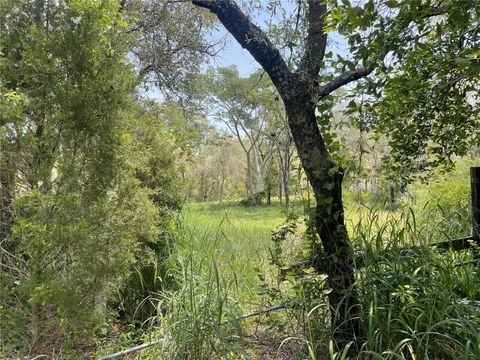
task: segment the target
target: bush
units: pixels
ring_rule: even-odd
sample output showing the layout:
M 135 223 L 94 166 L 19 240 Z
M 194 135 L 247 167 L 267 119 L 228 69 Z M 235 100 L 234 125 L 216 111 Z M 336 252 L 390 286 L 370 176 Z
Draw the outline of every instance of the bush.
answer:
M 472 251 L 451 252 L 434 248 L 428 245 L 445 236 L 442 228 L 425 225 L 426 219 L 431 218 L 425 208 L 422 222 L 411 207 L 405 206 L 395 212 L 386 213 L 377 209 L 364 209 L 359 221 L 353 228 L 352 237 L 357 263 L 357 278 L 356 289 L 361 307 L 360 315 L 364 330 L 364 338 L 358 340 L 357 346 L 342 349 L 335 355 L 333 341 L 330 350 L 331 359 L 348 355 L 350 359 L 456 359 L 460 358 L 475 359 L 480 357 L 480 312 L 478 308 L 480 297 L 480 272 Z M 297 226 L 295 222 L 280 228 L 273 236 L 274 246 L 271 251 L 272 261 L 278 268 L 279 284 L 263 283 L 262 292 L 276 303 L 287 303 L 290 308 L 289 318 L 294 318 L 301 327 L 300 340 L 319 355 L 328 352 L 328 339 L 331 335 L 326 288 L 321 274 L 316 274 L 312 268 L 301 267 L 309 253 L 304 244 L 313 242 L 308 221 L 307 226 L 301 242 L 294 253 L 290 253 L 295 239 Z M 436 220 L 445 222 L 445 227 L 451 219 L 435 212 Z M 277 326 L 288 326 L 286 320 L 279 324 L 277 318 Z
M 410 198 L 405 199 L 405 203 L 413 203 L 414 210 L 419 223 L 418 226 L 427 228 L 438 233 L 439 237 L 443 239 L 468 236 L 471 232 L 471 220 L 470 181 L 469 168 L 474 165 L 474 161 L 463 160 L 458 162 L 453 170 L 449 172 L 442 172 L 438 171 L 433 175 L 428 183 L 424 184 L 417 182 L 410 185 L 409 190 Z
M 262 202 L 266 195 L 265 191 L 255 193 L 253 196 L 240 200 L 240 202 L 239 203 L 244 206 L 258 206 L 262 204 Z

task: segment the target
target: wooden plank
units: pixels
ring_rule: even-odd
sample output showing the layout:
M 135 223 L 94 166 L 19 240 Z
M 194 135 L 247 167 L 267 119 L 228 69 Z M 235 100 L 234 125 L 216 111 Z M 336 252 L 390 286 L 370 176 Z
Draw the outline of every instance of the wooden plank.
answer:
M 472 247 L 473 236 L 468 237 L 450 240 L 442 242 L 430 244 L 432 246 L 443 249 L 447 249 L 452 248 L 452 250 L 457 251 L 463 250 Z
M 471 183 L 471 193 L 472 215 L 472 235 L 475 241 L 480 244 L 480 167 L 471 167 L 470 171 Z

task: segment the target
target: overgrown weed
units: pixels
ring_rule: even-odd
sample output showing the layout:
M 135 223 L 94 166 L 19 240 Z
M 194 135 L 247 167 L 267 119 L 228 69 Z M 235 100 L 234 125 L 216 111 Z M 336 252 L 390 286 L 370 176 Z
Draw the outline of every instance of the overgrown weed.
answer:
M 224 204 L 216 208 L 223 213 L 222 221 L 215 226 L 214 215 L 206 212 L 208 205 L 201 204 L 189 215 L 189 224 L 183 230 L 176 254 L 182 281 L 178 291 L 163 294 L 158 316 L 163 343 L 149 352 L 168 359 L 247 358 L 280 358 L 287 353 L 289 359 L 473 359 L 480 358 L 480 279 L 478 266 L 471 251 L 454 252 L 437 249 L 429 245 L 436 241 L 443 241 L 449 236 L 468 235 L 469 219 L 457 217 L 447 233 L 451 210 L 433 206 L 415 206 L 406 203 L 394 212 L 361 205 L 349 226 L 357 262 L 357 289 L 361 304 L 361 320 L 365 330 L 363 338 L 337 351 L 332 335 L 324 276 L 307 267 L 301 268 L 300 273 L 290 272 L 291 264 L 286 261 L 269 263 L 266 230 L 281 219 L 282 213 L 267 208 L 249 209 Z M 308 227 L 300 223 L 284 233 L 279 249 L 272 246 L 271 255 L 282 256 L 291 263 L 300 262 L 306 256 Z M 287 305 L 284 311 L 249 320 L 239 320 L 239 316 L 260 307 L 280 303 Z M 444 227 L 431 226 L 429 219 L 446 222 Z M 297 217 L 293 216 L 289 219 L 294 222 Z

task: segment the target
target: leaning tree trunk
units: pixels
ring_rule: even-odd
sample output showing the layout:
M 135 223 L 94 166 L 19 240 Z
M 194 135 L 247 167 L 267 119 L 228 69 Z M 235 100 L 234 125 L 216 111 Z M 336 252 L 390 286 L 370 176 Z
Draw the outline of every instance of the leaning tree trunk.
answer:
M 316 201 L 315 226 L 328 261 L 320 261 L 320 256 L 314 256 L 314 266 L 318 272 L 326 272 L 328 278 L 327 283 L 331 290 L 329 294 L 329 303 L 331 307 L 331 318 L 334 337 L 341 347 L 361 334 L 358 301 L 354 287 L 355 282 L 353 256 L 353 251 L 349 239 L 345 223 L 342 196 L 343 170 L 334 163 L 326 147 L 315 120 L 315 105 L 311 101 L 308 93 L 285 102 L 289 120 L 289 124 L 298 152 L 303 167 L 314 192 Z
M 314 192 L 317 203 L 316 226 L 327 260 L 322 267 L 317 256 L 316 263 L 317 270 L 326 271 L 331 289 L 329 300 L 332 311 L 332 322 L 335 338 L 341 346 L 350 341 L 355 340 L 360 335 L 359 308 L 354 286 L 355 282 L 353 260 L 353 253 L 345 226 L 341 187 L 343 176 L 342 169 L 333 162 L 320 133 L 315 116 L 315 104 L 337 89 L 370 74 L 374 70 L 372 66 L 347 70 L 324 83 L 318 85 L 319 73 L 323 66 L 328 34 L 324 30 L 324 20 L 327 15 L 328 2 L 313 0 L 307 0 L 308 8 L 307 14 L 308 27 L 304 53 L 299 62 L 296 71 L 292 72 L 278 50 L 263 31 L 247 17 L 233 0 L 192 0 L 193 4 L 213 12 L 238 43 L 249 52 L 268 74 L 282 98 L 288 115 L 288 123 L 303 167 Z

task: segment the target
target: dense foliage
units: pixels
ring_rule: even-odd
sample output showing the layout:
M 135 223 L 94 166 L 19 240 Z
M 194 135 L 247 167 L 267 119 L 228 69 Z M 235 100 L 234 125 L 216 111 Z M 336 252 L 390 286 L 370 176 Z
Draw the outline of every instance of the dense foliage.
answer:
M 480 358 L 478 249 L 457 252 L 430 247 L 431 243 L 471 235 L 469 167 L 479 165 L 479 2 L 464 0 L 291 1 L 241 1 L 211 0 L 4 0 L 0 2 L 0 358 L 81 358 L 106 354 L 157 336 L 161 340 L 140 356 L 171 359 L 247 358 L 470 359 Z M 243 77 L 235 67 L 213 67 L 205 61 L 217 54 L 225 40 L 219 31 L 217 17 L 263 68 Z M 252 23 L 267 16 L 273 18 L 257 27 Z
M 0 37 L 1 134 L 2 212 L 1 298 L 2 332 L 10 344 L 28 349 L 45 342 L 60 342 L 66 337 L 77 341 L 100 329 L 110 311 L 106 304 L 119 304 L 130 318 L 148 292 L 122 289 L 128 279 L 140 269 L 154 266 L 168 256 L 168 237 L 172 227 L 172 213 L 179 208 L 182 200 L 177 168 L 175 139 L 163 134 L 166 122 L 151 115 L 148 108 L 141 103 L 135 106 L 135 78 L 132 66 L 126 60 L 128 40 L 125 30 L 127 26 L 117 1 L 71 1 L 67 2 L 7 1 L 1 7 L 2 29 Z

